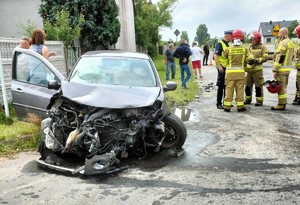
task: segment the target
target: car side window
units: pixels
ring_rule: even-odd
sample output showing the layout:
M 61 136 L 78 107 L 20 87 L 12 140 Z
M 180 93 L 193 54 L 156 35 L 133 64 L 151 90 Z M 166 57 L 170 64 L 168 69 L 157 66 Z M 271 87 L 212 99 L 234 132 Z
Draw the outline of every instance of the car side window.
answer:
M 16 76 L 16 80 L 26 82 L 33 84 L 47 87 L 49 79 L 50 80 L 55 80 L 56 78 L 55 76 L 47 66 L 39 59 L 35 57 L 25 53 L 20 53 L 17 57 Z

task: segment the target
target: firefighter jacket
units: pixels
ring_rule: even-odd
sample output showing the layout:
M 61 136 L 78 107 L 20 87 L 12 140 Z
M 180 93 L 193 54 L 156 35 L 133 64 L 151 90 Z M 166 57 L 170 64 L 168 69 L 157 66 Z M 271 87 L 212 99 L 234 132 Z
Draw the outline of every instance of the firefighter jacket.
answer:
M 290 72 L 292 68 L 292 61 L 294 54 L 295 44 L 288 38 L 284 38 L 286 39 L 281 40 L 278 45 L 275 52 L 275 59 L 273 67 L 273 69 L 271 69 L 275 72 L 278 72 L 283 75 L 289 75 Z
M 263 65 L 262 64 L 268 60 L 268 51 L 266 47 L 260 43 L 261 44 L 251 45 L 249 48 L 250 52 L 253 54 L 254 60 L 254 64 L 251 66 L 248 65 L 245 69 L 246 72 L 251 73 L 249 74 L 255 73 L 259 71 L 262 71 L 263 67 Z
M 299 44 L 295 52 L 295 59 L 294 57 L 295 63 L 295 67 L 298 71 L 299 73 L 300 69 L 300 44 Z
M 242 45 L 237 45 L 239 46 L 232 46 L 226 49 L 224 53 L 224 56 L 227 60 L 226 74 L 225 75 L 227 80 L 236 80 L 245 79 L 245 68 L 246 68 L 249 61 L 254 60 L 253 54 L 249 51 L 250 50 Z

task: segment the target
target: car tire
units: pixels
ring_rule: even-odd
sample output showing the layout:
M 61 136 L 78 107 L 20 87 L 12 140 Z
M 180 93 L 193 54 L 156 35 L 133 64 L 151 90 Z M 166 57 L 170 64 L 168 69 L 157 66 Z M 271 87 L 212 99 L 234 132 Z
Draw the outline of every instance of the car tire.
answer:
M 162 120 L 165 124 L 165 133 L 166 137 L 161 146 L 162 148 L 166 148 L 166 149 L 174 147 L 175 148 L 181 148 L 185 142 L 187 134 L 187 130 L 185 125 L 183 121 L 177 116 L 172 114 L 169 115 L 164 117 Z

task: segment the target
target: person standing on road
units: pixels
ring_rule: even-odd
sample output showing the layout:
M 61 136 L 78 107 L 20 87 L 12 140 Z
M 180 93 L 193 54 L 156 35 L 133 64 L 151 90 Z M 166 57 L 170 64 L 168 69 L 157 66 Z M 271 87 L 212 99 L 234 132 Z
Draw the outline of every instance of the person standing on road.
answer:
M 179 59 L 181 78 L 182 85 L 181 86 L 182 88 L 187 89 L 187 83 L 190 79 L 191 78 L 191 74 L 189 66 L 189 58 L 192 54 L 190 49 L 185 40 L 183 39 L 180 40 L 180 45 L 175 51 L 173 54 L 174 57 L 179 58 Z M 185 74 L 186 72 L 186 76 L 185 78 Z
M 300 44 L 298 44 L 298 47 L 295 52 L 295 68 L 297 69 L 296 80 L 296 93 L 295 98 L 292 104 L 295 105 L 300 105 Z M 300 38 L 300 25 L 299 25 L 295 28 L 294 32 L 297 36 L 299 40 Z
M 236 103 L 238 112 L 246 111 L 246 108 L 244 106 L 244 97 L 245 75 L 245 67 L 249 65 L 253 66 L 254 62 L 254 58 L 252 54 L 249 49 L 242 45 L 242 42 L 244 38 L 243 32 L 237 29 L 232 32 L 233 45 L 228 48 L 224 51 L 224 58 L 227 59 L 227 64 L 225 74 L 225 81 L 226 89 L 224 101 L 224 112 L 230 112 L 231 107 L 234 93 L 234 89 L 236 92 Z
M 170 80 L 170 71 L 171 73 L 171 79 L 175 79 L 176 70 L 176 66 L 175 64 L 173 55 L 174 45 L 175 44 L 171 43 L 168 46 L 168 50 L 167 48 L 164 54 L 164 60 L 166 67 L 166 80 Z
M 262 64 L 268 60 L 268 51 L 266 47 L 266 46 L 261 43 L 261 34 L 258 32 L 254 32 L 251 34 L 251 38 L 252 44 L 249 49 L 252 54 L 253 54 L 254 58 L 254 63 L 252 67 L 250 68 L 245 68 L 246 73 L 245 100 L 244 104 L 250 104 L 252 100 L 253 83 L 255 85 L 255 89 L 256 101 L 255 106 L 261 106 L 263 103 L 263 86 L 264 82 L 263 71 L 263 66 Z
M 277 47 L 276 47 L 274 64 L 273 67 L 273 75 L 275 80 L 281 83 L 282 88 L 281 89 L 278 93 L 278 105 L 271 107 L 271 110 L 285 110 L 285 109 L 287 102 L 287 88 L 289 76 L 290 72 L 292 68 L 292 61 L 294 54 L 294 52 L 295 44 L 289 39 L 288 34 L 288 30 L 285 26 L 279 30 L 278 36 L 279 38 L 279 43 Z
M 225 96 L 225 74 L 227 62 L 227 58 L 226 60 L 223 56 L 223 53 L 229 45 L 229 41 L 230 43 L 232 39 L 231 35 L 232 33 L 232 31 L 225 31 L 224 33 L 224 37 L 221 41 L 217 43 L 214 52 L 214 60 L 216 68 L 218 72 L 217 81 L 216 85 L 218 86 L 217 93 L 217 103 L 216 105 L 218 109 L 224 109 L 222 101 L 223 101 L 223 97 Z
M 200 47 L 197 46 L 197 42 L 193 42 L 193 45 L 191 49 L 192 55 L 192 67 L 194 71 L 195 78 L 196 80 L 200 80 L 202 78 L 201 67 L 201 53 L 203 56 L 203 53 Z
M 203 66 L 207 66 L 208 64 L 209 52 L 210 54 L 209 46 L 207 42 L 206 43 L 203 48 L 204 53 L 203 60 Z

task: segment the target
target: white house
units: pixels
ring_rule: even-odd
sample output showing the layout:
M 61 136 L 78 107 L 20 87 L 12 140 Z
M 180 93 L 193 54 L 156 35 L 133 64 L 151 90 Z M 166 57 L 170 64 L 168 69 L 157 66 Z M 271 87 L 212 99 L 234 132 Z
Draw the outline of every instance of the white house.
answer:
M 295 21 L 296 20 L 291 20 L 287 21 L 283 20 L 284 21 L 277 21 L 261 22 L 259 26 L 259 30 L 258 30 L 262 35 L 262 43 L 267 43 L 274 44 L 275 42 L 276 36 L 273 35 L 274 30 L 275 32 L 279 30 L 281 28 L 286 27 L 288 28 L 293 21 Z

